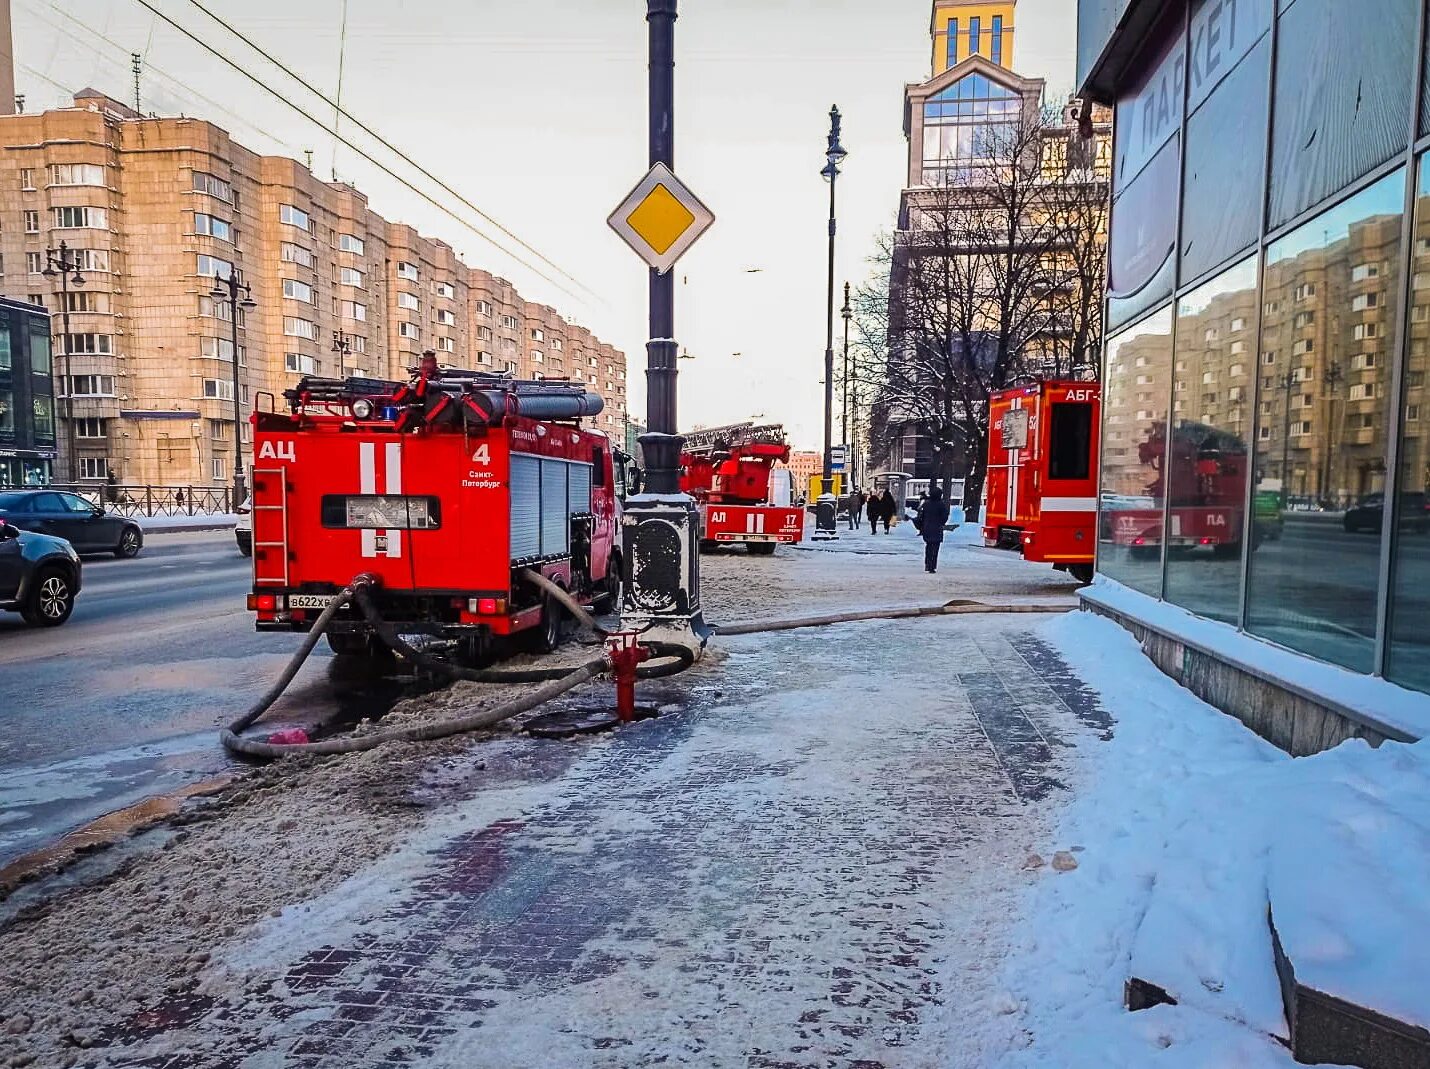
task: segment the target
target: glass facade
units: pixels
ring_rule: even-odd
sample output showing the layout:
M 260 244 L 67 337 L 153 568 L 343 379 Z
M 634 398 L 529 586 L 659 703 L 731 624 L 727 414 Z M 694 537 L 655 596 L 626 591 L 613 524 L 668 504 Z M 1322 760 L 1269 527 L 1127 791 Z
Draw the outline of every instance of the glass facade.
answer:
M 1305 655 L 1430 693 L 1430 273 L 1430 74 L 1425 1 L 1384 0 L 1371 20 L 1342 0 L 1192 0 L 1180 17 L 1154 33 L 1120 89 L 1110 250 L 1098 571 L 1112 580 Z

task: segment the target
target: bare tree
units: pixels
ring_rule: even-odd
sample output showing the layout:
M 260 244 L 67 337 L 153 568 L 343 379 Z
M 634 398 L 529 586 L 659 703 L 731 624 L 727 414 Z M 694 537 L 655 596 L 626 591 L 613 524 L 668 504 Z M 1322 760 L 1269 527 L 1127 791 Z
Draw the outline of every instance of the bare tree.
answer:
M 854 365 L 864 394 L 870 398 L 871 452 L 879 454 L 877 430 L 886 444 L 895 429 L 914 424 L 933 444 L 937 473 L 946 485 L 960 465 L 966 476 L 966 503 L 980 501 L 987 450 L 989 393 L 1019 382 L 1086 373 L 1100 344 L 1107 182 L 1094 172 L 1073 127 L 1046 113 L 1019 121 L 993 125 L 980 132 L 976 158 L 942 167 L 939 183 L 910 192 L 899 229 L 883 237 L 873 260 L 875 277 L 857 291 L 854 302 L 857 337 Z

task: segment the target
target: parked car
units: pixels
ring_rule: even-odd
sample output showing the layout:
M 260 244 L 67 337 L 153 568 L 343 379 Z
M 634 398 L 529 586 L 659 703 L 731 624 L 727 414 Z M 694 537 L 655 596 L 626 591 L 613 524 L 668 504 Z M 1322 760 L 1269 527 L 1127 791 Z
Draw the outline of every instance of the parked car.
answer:
M 1385 505 L 1385 494 L 1377 492 L 1363 496 L 1357 503 L 1346 511 L 1343 520 L 1344 530 L 1351 533 L 1362 531 L 1378 533 L 1382 530 Z M 1430 532 L 1430 500 L 1424 492 L 1404 492 L 1399 497 L 1399 525 L 1401 529 L 1422 533 Z
M 79 556 L 71 545 L 62 538 L 23 531 L 11 523 L 0 521 L 0 610 L 19 612 L 27 622 L 39 626 L 59 626 L 69 618 L 81 586 L 81 565 Z
M 237 510 L 238 516 L 235 526 L 235 536 L 237 547 L 241 555 L 245 557 L 251 557 L 253 552 L 252 539 L 252 498 L 247 496 Z
M 0 520 L 6 520 L 22 530 L 52 535 L 66 540 L 81 554 L 108 552 L 119 558 L 136 557 L 143 546 L 143 531 L 133 519 L 109 513 L 102 504 L 93 503 L 76 494 L 46 489 L 0 491 Z

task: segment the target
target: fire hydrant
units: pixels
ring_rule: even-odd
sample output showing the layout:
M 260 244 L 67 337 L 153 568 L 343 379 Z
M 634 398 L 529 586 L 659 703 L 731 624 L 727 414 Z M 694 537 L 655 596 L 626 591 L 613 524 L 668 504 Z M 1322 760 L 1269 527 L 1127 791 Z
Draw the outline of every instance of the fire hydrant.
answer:
M 638 666 L 652 656 L 651 651 L 637 643 L 638 631 L 622 631 L 609 634 L 606 640 L 607 654 L 611 663 L 616 687 L 617 711 L 619 719 L 623 724 L 633 722 L 635 715 L 635 688 Z

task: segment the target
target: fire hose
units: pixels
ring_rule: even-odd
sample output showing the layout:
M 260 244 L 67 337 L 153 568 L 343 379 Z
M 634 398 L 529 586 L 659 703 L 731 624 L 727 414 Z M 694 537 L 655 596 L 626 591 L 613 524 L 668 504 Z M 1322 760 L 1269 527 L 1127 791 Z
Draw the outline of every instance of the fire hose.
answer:
M 431 657 L 407 643 L 393 626 L 383 619 L 371 597 L 372 580 L 360 575 L 329 601 L 278 678 L 247 712 L 221 731 L 221 743 L 231 752 L 254 758 L 272 759 L 299 754 L 331 755 L 365 751 L 393 741 L 429 741 L 490 727 L 560 696 L 610 671 L 610 662 L 605 653 L 574 667 L 544 668 L 468 669 Z M 412 663 L 455 679 L 492 683 L 541 683 L 537 689 L 501 705 L 462 717 L 357 736 L 313 742 L 275 743 L 240 735 L 266 712 L 289 686 L 340 610 L 353 603 L 386 644 Z M 694 654 L 684 646 L 656 642 L 647 644 L 661 661 L 638 668 L 639 678 L 658 678 L 682 671 L 694 662 Z M 573 597 L 543 576 L 527 571 L 522 575 L 553 596 L 582 623 L 603 636 L 607 634 Z

